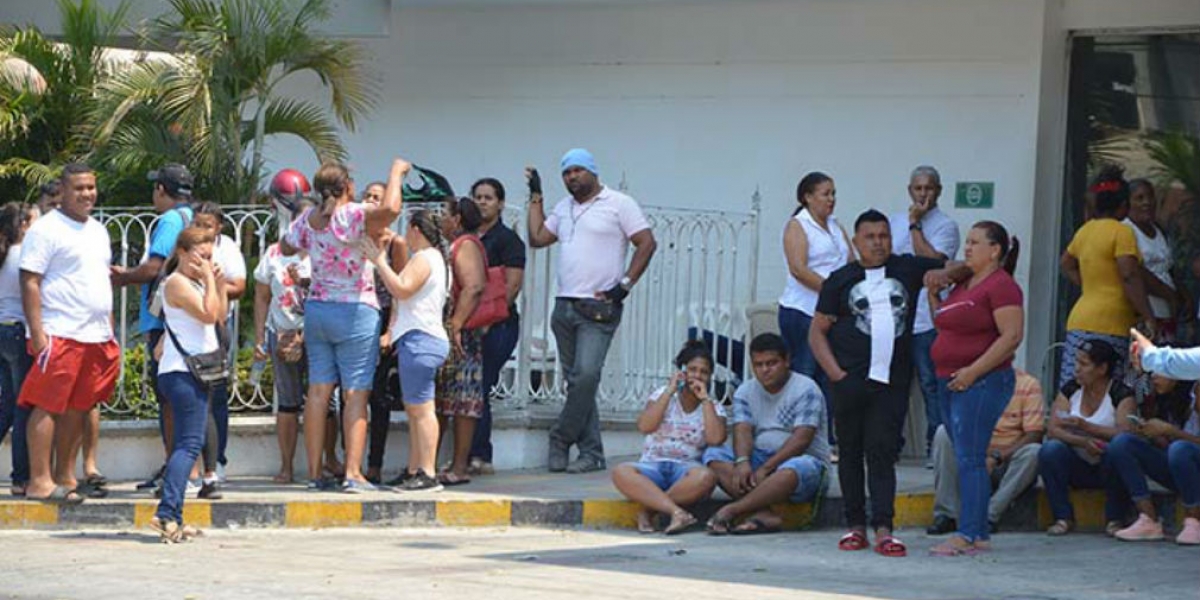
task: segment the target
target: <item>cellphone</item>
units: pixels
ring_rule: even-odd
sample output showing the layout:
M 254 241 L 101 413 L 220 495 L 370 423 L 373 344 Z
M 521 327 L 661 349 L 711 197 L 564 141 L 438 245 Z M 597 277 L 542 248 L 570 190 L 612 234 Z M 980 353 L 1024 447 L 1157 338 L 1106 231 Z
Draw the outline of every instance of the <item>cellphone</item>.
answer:
M 1132 425 L 1140 427 L 1145 425 L 1145 420 L 1139 416 L 1134 414 L 1129 414 L 1126 418 Z

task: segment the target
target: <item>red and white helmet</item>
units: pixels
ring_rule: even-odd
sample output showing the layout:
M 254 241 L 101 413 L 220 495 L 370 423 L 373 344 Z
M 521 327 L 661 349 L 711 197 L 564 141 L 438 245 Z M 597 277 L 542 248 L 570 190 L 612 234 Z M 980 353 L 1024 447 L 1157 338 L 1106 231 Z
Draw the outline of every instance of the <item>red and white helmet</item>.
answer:
M 300 171 L 288 168 L 279 171 L 273 178 L 269 187 L 269 193 L 273 201 L 278 202 L 290 211 L 295 212 L 298 207 L 300 199 L 311 192 L 311 187 L 308 180 Z

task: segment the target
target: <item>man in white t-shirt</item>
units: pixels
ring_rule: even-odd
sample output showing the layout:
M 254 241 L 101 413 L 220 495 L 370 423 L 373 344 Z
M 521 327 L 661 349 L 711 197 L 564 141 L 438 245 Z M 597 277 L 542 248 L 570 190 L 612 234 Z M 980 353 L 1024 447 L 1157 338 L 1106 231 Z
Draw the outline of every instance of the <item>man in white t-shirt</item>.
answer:
M 551 323 L 557 343 L 558 358 L 568 383 L 566 403 L 550 432 L 549 469 L 554 472 L 584 473 L 606 468 L 596 398 L 606 353 L 621 319 L 624 299 L 648 266 L 657 245 L 645 215 L 633 198 L 600 184 L 596 162 L 586 149 L 571 149 L 561 159 L 561 175 L 570 195 L 557 203 L 548 216 L 543 211 L 540 179 L 534 169 L 527 169 L 531 193 L 528 214 L 529 243 L 536 249 L 560 242 L 557 270 L 557 295 Z M 578 460 L 568 464 L 571 445 L 578 446 Z M 626 269 L 626 254 L 631 241 L 636 250 Z
M 86 415 L 113 393 L 120 368 L 120 349 L 113 336 L 112 323 L 111 246 L 107 229 L 89 216 L 96 202 L 96 178 L 89 166 L 73 162 L 62 169 L 62 206 L 39 220 L 28 230 L 22 247 L 20 273 L 23 306 L 29 329 L 29 351 L 35 360 L 19 395 L 18 405 L 32 409 L 27 428 L 31 478 L 25 492 L 28 498 L 64 503 L 80 503 L 85 498 L 76 491 L 75 467 Z M 52 472 L 51 456 L 57 457 Z
M 937 206 L 942 189 L 939 173 L 933 166 L 917 166 L 912 172 L 907 190 L 911 201 L 907 210 L 895 213 L 889 217 L 895 255 L 908 254 L 945 261 L 954 259 L 960 246 L 960 235 L 957 223 Z M 919 296 L 913 329 L 912 353 L 918 381 L 925 405 L 927 458 L 936 430 L 943 422 L 938 399 L 937 379 L 930 352 L 936 337 L 927 295 L 923 289 Z M 907 406 L 901 418 L 907 418 Z M 933 468 L 931 461 L 926 468 Z

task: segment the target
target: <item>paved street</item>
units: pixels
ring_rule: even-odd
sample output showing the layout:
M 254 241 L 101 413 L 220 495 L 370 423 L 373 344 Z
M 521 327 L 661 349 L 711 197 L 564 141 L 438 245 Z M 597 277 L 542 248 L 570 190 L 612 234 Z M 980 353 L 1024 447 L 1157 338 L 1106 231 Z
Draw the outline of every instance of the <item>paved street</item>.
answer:
M 269 599 L 288 598 L 486 598 L 490 600 L 550 598 L 736 598 L 741 599 L 786 598 L 852 599 L 863 598 L 947 599 L 1117 599 L 1194 600 L 1200 596 L 1200 549 L 1163 544 L 1120 544 L 1097 535 L 1075 535 L 1052 540 L 1041 534 L 1006 534 L 996 537 L 997 552 L 979 558 L 937 559 L 924 554 L 933 541 L 914 531 L 901 531 L 913 555 L 906 559 L 888 559 L 866 552 L 850 554 L 835 551 L 836 530 L 752 538 L 714 538 L 698 533 L 670 539 L 619 532 L 523 529 L 359 529 L 316 530 L 217 530 L 190 544 L 166 547 L 145 531 L 47 532 L 0 532 L 0 599 L 115 599 L 138 598 L 203 600 L 221 598 Z

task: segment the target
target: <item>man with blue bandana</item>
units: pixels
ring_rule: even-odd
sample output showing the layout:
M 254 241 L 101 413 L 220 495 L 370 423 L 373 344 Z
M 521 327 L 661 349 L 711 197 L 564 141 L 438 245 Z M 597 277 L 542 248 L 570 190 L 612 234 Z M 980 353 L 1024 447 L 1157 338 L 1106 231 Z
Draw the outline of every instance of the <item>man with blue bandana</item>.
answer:
M 560 243 L 557 268 L 557 295 L 551 323 L 557 343 L 558 361 L 563 367 L 567 385 L 567 400 L 550 432 L 548 465 L 552 472 L 586 473 L 606 468 L 596 397 L 607 351 L 621 319 L 624 300 L 648 266 L 657 245 L 645 215 L 632 197 L 600 184 L 596 160 L 585 148 L 568 150 L 561 160 L 560 172 L 569 196 L 559 201 L 548 215 L 544 212 L 540 177 L 535 169 L 527 169 L 530 191 L 528 222 L 530 245 L 538 248 Z M 636 251 L 626 267 L 626 255 L 631 241 Z M 570 447 L 578 448 L 577 460 L 569 462 Z

